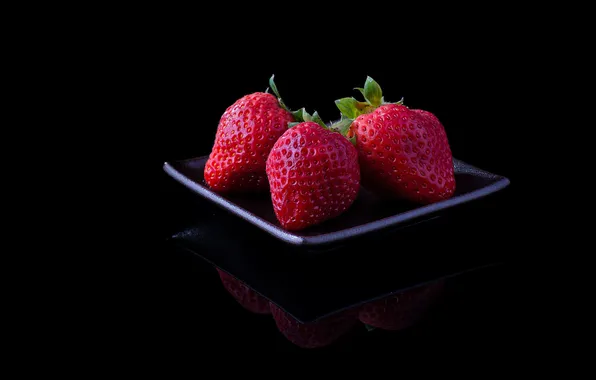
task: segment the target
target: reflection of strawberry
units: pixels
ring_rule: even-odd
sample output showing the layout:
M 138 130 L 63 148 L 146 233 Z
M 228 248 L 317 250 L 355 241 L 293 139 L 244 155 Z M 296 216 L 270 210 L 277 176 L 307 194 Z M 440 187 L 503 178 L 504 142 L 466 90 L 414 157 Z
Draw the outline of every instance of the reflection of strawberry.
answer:
M 242 282 L 236 278 L 216 268 L 224 287 L 243 307 L 252 312 L 260 314 L 270 314 L 269 301 L 248 287 Z
M 362 185 L 388 197 L 396 197 L 423 204 L 433 203 L 450 198 L 454 193 L 456 187 L 452 154 L 444 127 L 435 115 L 427 111 L 411 109 L 399 102 L 395 103 L 385 103 L 380 86 L 370 76 L 361 90 L 367 102 L 360 102 L 353 98 L 345 98 L 335 101 L 345 118 L 353 121 L 348 135 L 355 134 L 362 176 Z
M 338 313 L 314 322 L 306 323 L 301 323 L 289 315 L 272 303 L 271 310 L 275 321 L 278 328 L 287 339 L 298 346 L 304 348 L 313 348 L 326 346 L 332 343 L 345 333 L 349 331 L 358 321 L 357 316 L 359 311 L 355 310 L 350 310 Z
M 408 327 L 414 324 L 417 320 L 421 318 L 443 291 L 444 283 L 442 280 L 431 284 L 407 290 L 401 293 L 384 298 L 380 300 L 371 302 L 363 306 L 360 311 L 359 316 L 360 321 L 368 325 L 387 330 L 400 330 Z
M 266 190 L 268 185 L 265 169 L 266 160 L 273 145 L 282 134 L 287 130 L 288 124 L 294 120 L 293 115 L 280 99 L 272 77 L 270 81 L 270 85 L 275 95 L 263 92 L 258 92 L 244 96 L 227 108 L 220 120 L 211 152 L 204 171 L 204 177 L 207 184 L 214 190 L 220 192 L 246 192 Z

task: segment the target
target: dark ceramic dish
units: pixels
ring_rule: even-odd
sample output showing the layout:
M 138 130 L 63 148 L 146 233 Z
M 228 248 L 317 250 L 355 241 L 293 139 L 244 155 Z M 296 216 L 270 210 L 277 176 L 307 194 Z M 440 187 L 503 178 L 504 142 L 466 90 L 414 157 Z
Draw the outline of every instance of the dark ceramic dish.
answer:
M 363 188 L 357 199 L 348 211 L 334 219 L 301 231 L 294 232 L 283 230 L 275 216 L 270 198 L 267 193 L 258 196 L 230 195 L 221 195 L 209 189 L 204 180 L 204 166 L 208 157 L 205 156 L 186 160 L 164 163 L 164 169 L 167 174 L 194 192 L 256 226 L 284 242 L 295 245 L 313 247 L 333 244 L 382 230 L 401 228 L 436 216 L 437 212 L 449 209 L 461 204 L 476 200 L 505 188 L 510 183 L 507 178 L 481 170 L 454 158 L 454 164 L 456 179 L 456 194 L 450 199 L 429 205 L 422 206 L 406 202 L 384 202 Z

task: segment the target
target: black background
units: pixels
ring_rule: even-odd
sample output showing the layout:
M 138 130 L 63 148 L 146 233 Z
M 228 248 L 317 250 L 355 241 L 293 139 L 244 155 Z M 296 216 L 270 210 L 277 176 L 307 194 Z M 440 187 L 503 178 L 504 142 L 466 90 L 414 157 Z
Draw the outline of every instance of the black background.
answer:
M 153 235 L 160 243 L 154 246 L 155 254 L 144 257 L 147 277 L 141 291 L 148 304 L 139 323 L 150 328 L 143 340 L 146 344 L 218 348 L 260 349 L 264 352 L 299 351 L 279 334 L 270 317 L 253 315 L 241 309 L 222 287 L 213 268 L 193 255 L 172 249 L 161 241 L 179 228 L 189 195 L 161 171 L 164 161 L 205 155 L 209 153 L 220 116 L 230 104 L 245 94 L 265 90 L 272 73 L 286 105 L 294 109 L 305 107 L 310 111 L 317 110 L 326 122 L 339 117 L 333 101 L 341 97 L 360 95 L 353 88 L 362 86 L 368 74 L 380 84 L 387 100 L 396 101 L 403 97 L 406 105 L 434 112 L 445 126 L 454 156 L 488 171 L 508 177 L 513 184 L 501 195 L 491 200 L 487 209 L 495 214 L 482 219 L 483 239 L 490 237 L 509 247 L 517 238 L 515 196 L 520 172 L 516 172 L 515 141 L 505 130 L 521 124 L 515 113 L 531 95 L 522 81 L 528 70 L 519 59 L 519 47 L 490 34 L 478 39 L 466 33 L 451 35 L 437 33 L 421 42 L 410 40 L 407 35 L 373 39 L 363 35 L 357 40 L 343 34 L 324 37 L 312 30 L 294 38 L 267 26 L 256 33 L 245 24 L 227 36 L 207 27 L 196 31 L 168 23 L 166 27 L 145 39 L 141 45 L 129 45 L 140 57 L 130 69 L 134 90 L 139 96 L 143 123 L 138 126 L 143 136 L 148 136 L 151 166 L 157 179 L 160 200 L 158 210 L 152 212 L 157 218 L 158 233 Z M 493 348 L 519 338 L 518 331 L 521 324 L 519 270 L 516 261 L 510 260 L 500 267 L 467 276 L 456 284 L 457 291 L 448 306 L 415 329 L 398 333 L 357 331 L 323 352 L 349 350 L 377 350 L 397 352 L 415 347 L 452 350 L 457 340 L 466 351 L 471 347 Z M 458 242 L 445 242 L 445 250 L 458 247 Z M 484 244 L 477 244 L 480 253 Z

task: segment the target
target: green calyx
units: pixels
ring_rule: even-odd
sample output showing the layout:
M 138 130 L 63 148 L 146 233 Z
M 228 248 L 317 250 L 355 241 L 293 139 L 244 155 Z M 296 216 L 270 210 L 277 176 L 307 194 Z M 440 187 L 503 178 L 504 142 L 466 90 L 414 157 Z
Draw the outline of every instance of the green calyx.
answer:
M 350 129 L 351 125 L 352 125 L 353 119 L 347 118 L 342 113 L 341 119 L 334 123 L 332 123 L 329 127 L 330 130 L 337 132 L 348 139 L 353 145 L 356 145 L 356 137 Z
M 343 136 L 347 138 L 351 143 L 355 145 L 356 141 L 355 136 L 350 136 L 350 127 L 353 120 L 346 118 L 342 116 L 340 120 L 336 122 L 329 125 L 325 124 L 322 119 L 316 110 L 311 116 L 304 108 L 300 108 L 302 109 L 291 113 L 296 121 L 288 123 L 288 128 L 291 128 L 303 122 L 314 122 L 318 124 L 325 129 L 330 131 L 339 133 Z
M 380 106 L 386 104 L 391 104 L 390 102 L 385 102 L 381 88 L 375 80 L 368 76 L 365 82 L 364 88 L 354 88 L 357 90 L 363 95 L 365 101 L 359 101 L 353 97 L 349 97 L 336 100 L 335 103 L 343 116 L 352 120 L 363 114 L 370 113 Z M 403 103 L 403 98 L 399 101 L 392 104 L 404 104 Z
M 305 122 L 309 121 L 314 122 L 320 125 L 325 129 L 330 129 L 323 121 L 316 110 L 311 116 L 304 108 L 299 109 L 299 110 L 292 112 L 295 122 L 290 122 L 287 128 L 291 128 L 294 126 L 301 123 L 301 122 Z
M 382 90 L 378 83 L 369 76 L 367 77 L 364 88 L 357 88 L 362 94 L 367 102 L 371 105 L 377 107 L 383 102 Z
M 294 112 L 286 106 L 281 97 L 278 89 L 274 81 L 274 74 L 269 80 L 269 88 L 265 91 L 268 93 L 270 88 L 276 97 L 281 108 L 291 113 L 295 121 L 288 123 L 289 129 L 303 122 L 314 122 L 318 124 L 323 128 L 340 134 L 348 139 L 352 144 L 356 145 L 356 137 L 352 132 L 350 128 L 353 120 L 361 114 L 371 112 L 377 107 L 384 103 L 381 88 L 372 78 L 368 77 L 364 88 L 359 89 L 365 98 L 366 102 L 360 102 L 353 98 L 346 98 L 335 101 L 341 112 L 341 119 L 338 121 L 329 125 L 325 124 L 316 110 L 311 116 L 304 107 Z
M 281 97 L 274 81 L 274 75 L 272 75 L 269 81 L 269 87 L 266 91 L 267 94 L 270 87 L 279 102 L 280 107 L 289 112 L 293 115 L 295 121 L 288 123 L 288 128 L 291 128 L 298 124 L 302 122 L 309 121 L 315 122 L 320 125 L 326 129 L 330 129 L 323 121 L 316 110 L 311 116 L 304 108 L 302 108 L 296 111 L 293 111 L 286 106 Z

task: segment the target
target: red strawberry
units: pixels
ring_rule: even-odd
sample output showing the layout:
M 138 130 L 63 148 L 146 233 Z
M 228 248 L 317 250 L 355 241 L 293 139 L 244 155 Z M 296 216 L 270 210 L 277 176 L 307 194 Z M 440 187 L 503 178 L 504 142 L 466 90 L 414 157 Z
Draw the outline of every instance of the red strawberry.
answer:
M 380 300 L 371 302 L 363 306 L 359 314 L 360 321 L 368 325 L 387 330 L 400 330 L 408 327 L 412 325 L 423 316 L 423 315 L 442 293 L 445 282 L 441 280 L 434 283 L 408 290 L 398 294 L 390 296 Z
M 360 181 L 360 172 L 356 148 L 343 135 L 326 128 L 316 113 L 312 116 L 321 123 L 310 121 L 299 123 L 285 132 L 275 144 L 267 161 L 266 170 L 271 189 L 271 195 L 274 211 L 282 227 L 288 230 L 299 230 L 318 224 L 342 214 L 352 205 L 358 194 Z M 311 116 L 304 112 L 304 120 L 310 120 Z
M 269 301 L 248 287 L 241 281 L 227 273 L 217 268 L 216 268 L 224 287 L 243 307 L 252 312 L 260 314 L 270 314 Z
M 381 88 L 372 78 L 368 77 L 364 89 L 359 89 L 364 95 L 367 102 L 360 102 L 353 98 L 343 98 L 335 102 L 344 116 L 353 120 L 349 134 L 355 134 L 362 175 L 362 185 L 388 197 L 399 198 L 423 204 L 433 203 L 450 198 L 456 189 L 452 154 L 444 127 L 435 115 L 425 110 L 411 109 L 399 102 L 393 104 L 384 102 Z
M 355 309 L 342 312 L 323 318 L 314 322 L 306 323 L 300 322 L 288 314 L 272 303 L 271 308 L 272 314 L 278 328 L 283 335 L 293 343 L 303 348 L 314 348 L 326 346 L 332 343 L 358 323 L 358 311 Z
M 257 92 L 243 97 L 227 108 L 220 120 L 217 130 L 213 147 L 204 170 L 204 177 L 207 184 L 214 190 L 220 192 L 246 192 L 267 190 L 268 186 L 265 170 L 265 164 L 270 151 L 276 141 L 287 129 L 288 123 L 294 121 L 293 115 L 283 103 L 271 76 L 270 85 L 276 96 L 268 93 Z

